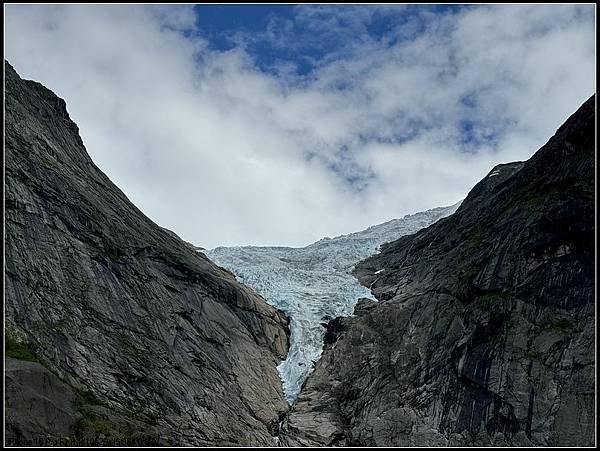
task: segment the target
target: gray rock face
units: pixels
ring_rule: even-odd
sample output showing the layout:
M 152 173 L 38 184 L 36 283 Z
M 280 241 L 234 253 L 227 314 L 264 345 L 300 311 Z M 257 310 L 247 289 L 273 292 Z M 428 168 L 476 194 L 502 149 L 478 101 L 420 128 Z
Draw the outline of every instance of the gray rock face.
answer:
M 7 358 L 5 364 L 6 404 L 12 407 L 6 411 L 7 437 L 18 443 L 33 437 L 40 438 L 56 438 L 68 436 L 72 434 L 79 418 L 78 411 L 78 399 L 76 393 L 66 384 L 38 363 Z
M 39 361 L 72 389 L 89 391 L 107 406 L 95 408 L 94 417 L 106 422 L 109 416 L 122 415 L 157 429 L 163 442 L 184 445 L 273 445 L 271 431 L 287 408 L 276 366 L 287 355 L 289 330 L 286 317 L 178 237 L 153 223 L 128 201 L 125 195 L 95 166 L 87 154 L 75 124 L 70 120 L 64 101 L 36 82 L 22 80 L 9 64 L 5 62 L 6 132 L 6 327 L 35 347 Z M 7 402 L 7 430 L 29 440 L 51 428 L 44 412 L 31 408 L 32 422 L 24 425 L 19 403 Z M 73 418 L 71 400 L 67 395 L 52 402 L 65 411 L 64 423 L 56 422 L 56 434 L 68 433 Z M 9 393 L 8 400 L 16 400 L 17 393 Z
M 39 363 L 16 359 L 6 358 L 5 365 L 6 405 L 11 407 L 6 410 L 6 444 L 10 446 L 63 446 L 86 445 L 116 445 L 129 446 L 153 444 L 158 445 L 167 444 L 155 427 L 120 414 L 102 405 L 93 404 L 99 402 L 86 394 L 79 392 L 67 384 Z
M 376 446 L 455 445 L 593 445 L 595 439 L 594 260 L 594 96 L 583 105 L 529 161 L 496 166 L 473 190 L 454 214 L 417 233 L 383 246 L 381 252 L 358 264 L 355 273 L 362 283 L 370 287 L 380 303 L 366 300 L 357 303 L 354 317 L 337 319 L 329 325 L 324 353 L 284 422 L 281 433 L 281 442 L 293 445 L 372 445 Z

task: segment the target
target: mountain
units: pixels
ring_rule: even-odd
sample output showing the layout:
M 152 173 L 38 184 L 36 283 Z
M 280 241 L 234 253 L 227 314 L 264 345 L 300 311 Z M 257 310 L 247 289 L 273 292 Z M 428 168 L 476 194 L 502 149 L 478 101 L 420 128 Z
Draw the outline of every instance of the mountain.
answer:
M 288 354 L 288 318 L 195 249 L 142 214 L 89 158 L 76 127 L 70 119 L 64 101 L 37 82 L 23 80 L 5 61 L 5 334 L 6 444 L 76 444 L 273 445 L 272 431 L 287 408 L 276 366 Z
M 278 247 L 221 247 L 204 252 L 211 260 L 235 273 L 239 281 L 253 288 L 272 305 L 286 313 L 290 318 L 290 351 L 285 361 L 278 367 L 288 402 L 293 403 L 297 397 L 303 383 L 321 354 L 328 321 L 334 318 L 351 315 L 357 300 L 364 297 L 372 297 L 369 290 L 358 283 L 357 279 L 349 273 L 357 262 L 377 252 L 381 244 L 415 232 L 454 212 L 459 205 L 434 209 L 386 222 L 355 233 L 324 239 L 302 248 Z
M 370 287 L 379 302 L 359 301 L 352 316 L 330 322 L 331 334 L 322 355 L 281 427 L 281 442 L 290 445 L 371 445 L 375 446 L 498 445 L 593 446 L 595 441 L 595 237 L 594 204 L 595 182 L 595 96 L 590 97 L 530 160 L 496 166 L 469 194 L 455 213 L 427 228 L 383 246 L 381 252 L 358 264 L 354 273 L 364 285 Z
M 92 162 L 62 100 L 37 82 L 23 80 L 5 61 L 5 434 L 7 445 L 373 445 L 377 446 L 498 445 L 590 446 L 595 444 L 595 96 L 589 99 L 529 161 L 499 165 L 475 186 L 461 205 L 427 211 L 298 249 L 249 247 L 201 250 L 146 218 Z

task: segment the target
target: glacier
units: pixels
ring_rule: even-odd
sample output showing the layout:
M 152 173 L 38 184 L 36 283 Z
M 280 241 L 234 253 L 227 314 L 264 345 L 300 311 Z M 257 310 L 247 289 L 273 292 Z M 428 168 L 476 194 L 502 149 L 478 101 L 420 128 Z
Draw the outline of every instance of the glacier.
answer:
M 305 380 L 313 369 L 322 352 L 326 323 L 335 317 L 352 315 L 355 304 L 361 297 L 375 300 L 369 289 L 359 284 L 350 273 L 356 263 L 376 253 L 381 245 L 405 235 L 414 233 L 453 213 L 459 206 L 461 202 L 448 207 L 441 207 L 410 215 L 370 227 L 365 230 L 332 238 L 324 238 L 304 248 L 247 246 L 221 247 L 201 251 L 215 263 L 233 272 L 239 281 L 251 287 L 266 299 L 268 303 L 281 310 L 290 318 L 290 346 L 287 358 L 278 366 L 286 399 L 291 404 L 295 401 Z

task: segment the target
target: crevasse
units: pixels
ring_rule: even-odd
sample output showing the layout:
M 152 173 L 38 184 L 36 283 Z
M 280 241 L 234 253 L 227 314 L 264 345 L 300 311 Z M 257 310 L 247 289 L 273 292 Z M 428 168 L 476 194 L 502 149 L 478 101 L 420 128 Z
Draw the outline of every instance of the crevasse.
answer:
M 216 263 L 232 271 L 241 282 L 247 284 L 260 294 L 272 305 L 286 313 L 290 319 L 291 338 L 288 356 L 278 367 L 287 401 L 292 404 L 298 396 L 302 385 L 314 367 L 322 352 L 326 323 L 335 317 L 351 315 L 356 302 L 363 297 L 374 299 L 368 289 L 359 284 L 350 272 L 357 262 L 377 252 L 381 244 L 415 232 L 454 212 L 460 204 L 447 207 L 441 207 L 390 221 L 358 232 L 333 238 L 325 238 L 303 248 L 246 246 L 242 247 L 220 247 L 203 252 Z

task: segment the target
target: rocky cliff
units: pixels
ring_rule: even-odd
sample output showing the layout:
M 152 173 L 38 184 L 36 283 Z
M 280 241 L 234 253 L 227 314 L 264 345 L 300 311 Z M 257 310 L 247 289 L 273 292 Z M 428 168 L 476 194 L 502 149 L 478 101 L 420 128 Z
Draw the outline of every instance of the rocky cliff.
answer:
M 377 296 L 379 304 L 365 299 L 357 304 L 353 317 L 330 322 L 324 353 L 280 430 L 283 443 L 311 445 L 594 445 L 595 354 L 594 213 L 595 98 L 591 97 L 529 161 L 499 165 L 474 187 L 457 212 L 425 229 L 384 246 L 381 252 L 359 264 L 354 274 Z
M 21 79 L 9 64 L 5 62 L 5 204 L 6 388 L 6 435 L 8 444 L 47 443 L 131 444 L 224 445 L 271 445 L 273 429 L 287 408 L 276 367 L 287 354 L 289 332 L 285 316 L 185 242 L 146 218 L 91 161 L 63 100 L 38 83 Z

